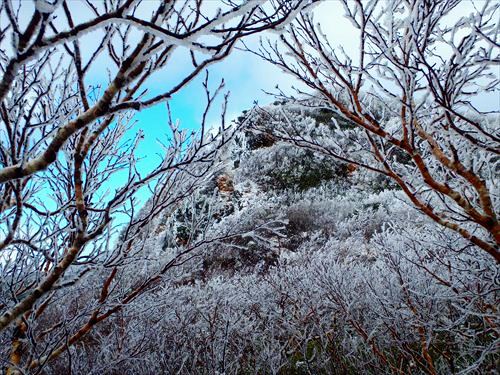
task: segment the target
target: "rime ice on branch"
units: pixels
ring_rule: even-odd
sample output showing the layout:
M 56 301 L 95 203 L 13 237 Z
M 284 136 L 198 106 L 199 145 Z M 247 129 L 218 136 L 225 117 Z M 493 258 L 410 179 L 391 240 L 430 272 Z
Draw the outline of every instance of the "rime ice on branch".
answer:
M 155 2 L 136 0 L 107 0 L 102 2 L 45 0 L 14 2 L 7 0 L 0 4 L 0 207 L 0 244 L 3 285 L 12 291 L 0 304 L 0 331 L 16 326 L 11 348 L 9 372 L 39 368 L 60 355 L 80 340 L 98 323 L 106 319 L 161 280 L 161 271 L 152 272 L 136 285 L 126 285 L 119 296 L 111 296 L 116 280 L 122 279 L 122 266 L 140 258 L 144 244 L 141 240 L 159 212 L 175 205 L 191 193 L 203 182 L 217 158 L 218 151 L 231 137 L 224 125 L 215 137 L 206 136 L 204 115 L 199 134 L 186 134 L 171 124 L 173 139 L 166 149 L 161 163 L 148 174 L 141 173 L 134 154 L 141 137 L 129 139 L 134 112 L 153 105 L 166 102 L 209 66 L 227 57 L 242 38 L 291 22 L 290 15 L 308 5 L 307 0 L 281 3 L 264 1 L 230 1 L 221 3 L 222 8 L 214 14 L 208 4 L 196 1 Z M 81 310 L 87 320 L 67 334 L 68 340 L 62 345 L 58 338 L 66 325 L 59 321 L 42 336 L 53 332 L 45 354 L 23 352 L 23 337 L 64 291 L 91 279 L 99 295 Z M 161 93 L 148 97 L 148 83 L 156 72 L 170 68 L 172 54 L 179 48 L 188 49 L 191 69 Z M 155 197 L 149 203 L 147 214 L 136 212 L 138 192 L 146 190 Z M 94 86 L 91 73 L 102 64 L 106 65 L 110 80 Z M 207 112 L 215 99 L 207 85 Z M 173 261 L 163 266 L 163 273 L 173 265 Z M 119 181 L 119 186 L 111 186 L 109 180 Z M 118 231 L 120 246 L 114 244 Z
M 355 35 L 359 35 L 359 50 L 351 56 L 337 42 L 322 32 L 321 25 L 314 22 L 314 13 L 303 13 L 280 35 L 280 43 L 264 42 L 255 53 L 302 81 L 312 91 L 299 93 L 316 101 L 314 105 L 331 109 L 358 128 L 349 135 L 363 147 L 348 152 L 338 145 L 321 143 L 306 133 L 280 134 L 283 139 L 344 161 L 367 167 L 389 177 L 397 183 L 414 205 L 441 226 L 456 232 L 500 262 L 500 230 L 497 162 L 500 149 L 498 105 L 491 113 L 476 107 L 483 95 L 498 95 L 498 63 L 500 52 L 498 33 L 499 5 L 494 1 L 477 2 L 469 15 L 462 15 L 458 7 L 463 4 L 458 0 L 416 1 L 342 1 L 345 17 L 350 21 Z M 343 135 L 337 134 L 329 139 L 337 139 Z

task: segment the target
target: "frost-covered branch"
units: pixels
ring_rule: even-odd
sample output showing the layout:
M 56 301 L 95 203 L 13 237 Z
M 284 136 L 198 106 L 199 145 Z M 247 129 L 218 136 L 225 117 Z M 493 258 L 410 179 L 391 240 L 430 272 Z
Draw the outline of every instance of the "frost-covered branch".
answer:
M 500 50 L 491 41 L 497 38 L 499 6 L 494 2 L 484 1 L 467 16 L 452 14 L 459 1 L 344 1 L 345 16 L 352 24 L 354 34 L 359 36 L 359 55 L 349 55 L 329 36 L 325 35 L 310 13 L 303 14 L 281 35 L 279 43 L 262 43 L 260 49 L 253 52 L 300 80 L 312 91 L 298 93 L 308 98 L 309 105 L 330 108 L 357 130 L 349 130 L 350 136 L 364 143 L 365 150 L 353 147 L 349 150 L 304 134 L 287 135 L 291 142 L 373 170 L 378 170 L 396 182 L 415 206 L 439 224 L 458 233 L 499 262 L 500 226 L 498 219 L 498 175 L 493 171 L 500 152 L 498 129 L 498 107 L 486 112 L 478 107 L 478 102 L 487 95 L 498 95 L 498 76 L 495 71 Z M 334 140 L 341 136 L 337 130 L 326 130 Z

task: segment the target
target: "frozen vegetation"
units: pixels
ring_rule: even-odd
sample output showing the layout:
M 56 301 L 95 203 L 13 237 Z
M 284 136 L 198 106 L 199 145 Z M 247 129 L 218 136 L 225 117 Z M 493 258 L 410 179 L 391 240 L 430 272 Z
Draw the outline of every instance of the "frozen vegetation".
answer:
M 498 94 L 498 24 L 500 5 L 494 1 L 477 1 L 468 7 L 458 0 L 387 0 L 337 1 L 358 47 L 338 45 L 316 20 L 316 1 L 224 1 L 216 2 L 115 0 L 91 1 L 2 1 L 0 5 L 0 370 L 7 375 L 39 374 L 496 374 L 500 362 L 499 267 L 500 261 L 499 184 L 499 108 L 485 109 L 482 101 Z M 228 99 L 223 82 L 214 86 L 208 70 L 235 50 L 235 46 L 277 67 L 300 83 L 292 94 L 277 87 L 274 104 L 250 108 L 230 123 L 226 117 Z M 133 130 L 135 115 L 156 104 L 166 104 L 169 138 L 162 149 L 161 160 L 146 171 L 138 155 L 145 134 Z M 200 75 L 205 105 L 197 131 L 182 129 L 171 113 L 170 100 Z M 169 74 L 179 67 L 178 56 L 184 56 L 184 75 L 174 75 L 157 90 L 148 90 L 160 73 Z M 208 127 L 210 114 L 222 103 L 219 127 Z M 105 65 L 107 78 L 95 85 L 95 72 Z M 255 34 L 263 37 L 257 46 L 250 38 Z

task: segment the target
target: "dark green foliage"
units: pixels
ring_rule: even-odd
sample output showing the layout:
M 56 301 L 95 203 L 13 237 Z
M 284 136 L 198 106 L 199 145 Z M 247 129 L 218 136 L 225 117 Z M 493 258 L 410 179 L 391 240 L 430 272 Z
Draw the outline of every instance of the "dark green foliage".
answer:
M 291 354 L 289 358 L 289 363 L 278 373 L 281 375 L 302 375 L 314 373 L 319 375 L 336 374 L 341 374 L 345 375 L 358 373 L 355 367 L 351 366 L 341 354 L 339 357 L 339 352 L 340 344 L 333 338 L 327 342 L 322 342 L 316 339 L 309 340 L 301 345 L 305 346 L 303 351 L 296 351 Z M 331 363 L 328 365 L 318 366 L 314 359 L 321 352 L 328 352 L 331 358 Z
M 370 190 L 375 193 L 380 193 L 385 190 L 399 190 L 401 189 L 399 185 L 389 178 L 383 175 L 377 175 L 369 185 Z
M 242 115 L 237 117 L 236 122 L 237 124 L 241 124 L 246 119 L 246 115 L 248 111 L 247 110 L 243 110 L 242 113 Z
M 274 136 L 269 133 L 256 133 L 247 131 L 245 134 L 247 141 L 248 146 L 251 151 L 256 149 L 270 147 L 276 143 Z
M 315 119 L 316 125 L 323 124 L 330 126 L 334 125 L 333 124 L 332 118 L 335 119 L 340 129 L 344 130 L 351 129 L 355 128 L 356 125 L 353 122 L 342 117 L 336 112 L 330 109 L 326 108 L 321 108 L 310 112 L 310 116 Z
M 311 151 L 307 150 L 302 158 L 298 156 L 291 161 L 288 168 L 279 168 L 277 167 L 270 169 L 266 178 L 267 184 L 274 189 L 284 190 L 285 189 L 290 189 L 298 191 L 304 191 L 318 186 L 323 182 L 336 179 L 341 180 L 346 179 L 348 175 L 347 167 L 344 164 L 336 163 L 328 159 L 322 159 L 315 157 Z
M 394 156 L 398 162 L 404 164 L 408 165 L 412 163 L 412 159 L 410 155 L 406 152 L 398 148 L 394 150 Z

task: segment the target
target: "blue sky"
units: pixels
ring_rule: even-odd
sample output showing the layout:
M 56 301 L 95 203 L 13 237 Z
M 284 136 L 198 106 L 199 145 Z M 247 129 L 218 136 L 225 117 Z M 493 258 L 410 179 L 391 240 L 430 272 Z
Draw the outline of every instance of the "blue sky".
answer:
M 290 92 L 293 85 L 303 87 L 293 78 L 270 64 L 249 53 L 235 50 L 228 58 L 209 68 L 211 85 L 214 89 L 223 77 L 225 81 L 225 90 L 230 92 L 227 118 L 227 122 L 239 116 L 242 110 L 251 108 L 255 100 L 262 105 L 272 102 L 274 98 L 263 91 L 273 91 L 277 84 L 286 92 Z M 334 0 L 324 0 L 314 9 L 315 19 L 321 23 L 323 32 L 328 36 L 333 46 L 342 45 L 348 54 L 355 57 L 359 46 L 359 42 L 350 22 L 344 18 L 341 4 Z M 143 166 L 152 165 L 161 160 L 155 154 L 162 151 L 156 141 L 157 137 L 164 140 L 167 132 L 167 112 L 165 104 L 160 104 L 136 115 L 137 125 L 135 129 L 144 129 L 145 138 L 139 151 L 140 156 L 144 156 Z M 203 73 L 179 92 L 169 102 L 174 120 L 179 119 L 182 128 L 199 129 L 202 113 L 206 102 L 201 83 L 204 78 Z M 152 81 L 146 83 L 151 95 L 165 91 L 177 82 L 191 68 L 181 49 L 174 53 L 180 53 L 178 57 L 174 56 L 166 69 L 157 73 Z M 498 109 L 500 106 L 498 94 L 480 96 L 472 101 L 484 110 Z M 463 1 L 453 11 L 450 19 L 466 15 L 474 11 L 473 1 Z M 209 125 L 218 126 L 220 122 L 220 104 L 213 107 L 208 120 Z M 259 37 L 253 37 L 245 41 L 256 48 Z M 263 37 L 269 36 L 263 33 Z
M 232 54 L 224 60 L 210 67 L 210 84 L 213 89 L 217 87 L 221 79 L 225 79 L 225 90 L 230 92 L 227 116 L 228 122 L 239 116 L 243 110 L 251 108 L 256 100 L 262 105 L 272 102 L 274 98 L 263 91 L 273 91 L 277 84 L 286 92 L 290 92 L 293 85 L 301 86 L 296 80 L 270 64 L 247 52 L 234 50 Z M 136 124 L 131 133 L 143 130 L 144 138 L 138 150 L 138 156 L 142 158 L 139 165 L 143 174 L 160 163 L 163 150 L 156 139 L 168 144 L 167 106 L 163 103 L 136 114 L 135 118 Z M 341 4 L 334 0 L 324 0 L 314 10 L 315 19 L 321 23 L 323 32 L 327 35 L 333 46 L 342 45 L 349 55 L 356 56 L 359 42 L 350 22 L 344 18 Z M 195 130 L 199 129 L 202 115 L 206 102 L 202 84 L 205 74 L 201 74 L 175 95 L 169 102 L 174 120 L 179 120 L 182 128 Z M 144 86 L 148 88 L 150 96 L 167 91 L 179 82 L 192 69 L 184 47 L 178 47 L 166 68 L 156 73 Z M 107 84 L 109 76 L 113 76 L 113 68 L 103 53 L 89 71 L 87 84 Z M 82 49 L 90 51 L 102 37 L 102 30 L 85 35 L 81 40 Z M 218 127 L 220 123 L 220 101 L 213 108 L 208 117 L 208 126 Z M 454 11 L 455 15 L 463 16 L 475 10 L 469 1 L 463 1 Z M 498 96 L 477 98 L 487 107 L 499 108 Z M 32 2 L 22 2 L 24 11 L 30 16 L 32 12 Z M 259 36 L 254 36 L 244 41 L 255 47 L 258 45 Z M 78 13 L 83 22 L 88 16 L 88 8 L 83 7 Z M 148 8 L 159 3 L 155 0 L 143 2 L 145 6 L 144 12 L 149 12 Z M 207 3 L 210 8 L 215 8 L 220 3 L 216 0 Z M 262 37 L 270 36 L 263 33 Z M 30 20 L 28 16 L 22 19 Z
M 292 78 L 270 64 L 249 53 L 234 49 L 232 54 L 224 60 L 210 67 L 210 84 L 214 90 L 222 78 L 226 81 L 225 90 L 230 92 L 227 114 L 227 122 L 239 116 L 243 110 L 251 108 L 256 100 L 262 105 L 272 102 L 274 98 L 263 91 L 273 91 L 277 84 L 286 92 L 290 92 L 293 85 L 301 86 Z M 167 109 L 163 103 L 136 114 L 135 119 L 137 123 L 132 130 L 133 134 L 142 129 L 145 137 L 138 150 L 138 156 L 142 158 L 139 165 L 143 174 L 160 163 L 163 150 L 156 140 L 168 143 Z M 359 46 L 359 42 L 350 22 L 343 18 L 343 10 L 341 4 L 334 0 L 324 0 L 314 9 L 315 19 L 321 23 L 323 32 L 328 36 L 333 46 L 342 45 L 348 54 L 355 56 Z M 174 120 L 179 119 L 182 128 L 195 130 L 199 129 L 202 113 L 206 103 L 202 85 L 205 74 L 201 74 L 175 95 L 169 102 Z M 145 84 L 151 96 L 167 91 L 181 79 L 191 68 L 189 61 L 185 56 L 186 52 L 181 46 L 174 54 L 166 69 L 156 73 L 153 78 Z M 98 84 L 105 85 L 108 81 L 108 70 L 112 68 L 103 54 L 94 65 L 89 75 L 87 84 Z M 81 40 L 82 49 L 92 51 L 92 47 L 102 38 L 102 30 L 85 35 Z M 497 110 L 500 106 L 498 95 L 479 97 L 476 101 L 486 108 L 493 108 Z M 208 119 L 208 125 L 216 127 L 220 124 L 220 101 L 213 107 Z M 465 0 L 454 11 L 455 15 L 463 16 L 474 10 L 471 1 Z M 32 1 L 26 1 L 22 3 L 26 17 L 21 17 L 26 23 L 30 19 L 33 9 Z M 82 11 L 78 13 L 82 23 L 87 18 L 86 8 L 82 6 Z M 257 46 L 258 36 L 246 40 L 250 45 Z M 145 7 L 158 4 L 158 0 L 144 1 Z M 213 0 L 207 4 L 217 6 L 219 0 Z
M 264 91 L 274 91 L 276 84 L 291 86 L 292 80 L 272 65 L 263 63 L 258 57 L 246 52 L 236 50 L 227 59 L 209 68 L 209 85 L 213 93 L 223 78 L 225 85 L 218 100 L 209 113 L 207 125 L 211 127 L 219 127 L 223 92 L 230 92 L 226 119 L 227 123 L 239 116 L 243 110 L 251 108 L 255 101 L 264 105 L 274 100 L 272 96 L 265 94 Z M 169 102 L 173 118 L 179 120 L 182 128 L 197 130 L 200 126 L 202 114 L 206 104 L 206 100 L 202 85 L 205 75 L 201 74 L 175 95 Z M 145 138 L 138 153 L 151 156 L 151 150 L 160 150 L 155 140 L 159 137 L 164 138 L 165 133 L 168 132 L 167 121 L 167 109 L 164 103 L 146 109 L 136 115 L 137 124 L 135 128 L 144 130 Z M 152 95 L 164 91 L 181 77 L 183 69 L 179 69 L 174 76 L 169 77 L 170 69 L 159 73 L 152 84 L 147 85 Z M 184 59 L 180 59 L 180 65 Z

